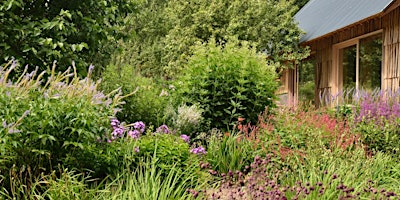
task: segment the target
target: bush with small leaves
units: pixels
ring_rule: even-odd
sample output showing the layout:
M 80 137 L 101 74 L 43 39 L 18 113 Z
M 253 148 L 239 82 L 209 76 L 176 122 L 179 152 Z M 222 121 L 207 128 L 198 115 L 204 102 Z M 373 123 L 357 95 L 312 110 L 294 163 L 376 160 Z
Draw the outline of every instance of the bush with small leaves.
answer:
M 244 117 L 248 121 L 257 122 L 258 114 L 266 109 L 266 107 L 274 107 L 275 93 L 277 86 L 275 67 L 267 64 L 264 57 L 256 52 L 249 43 L 239 42 L 235 39 L 232 39 L 223 45 L 218 44 L 213 40 L 206 44 L 200 44 L 196 46 L 193 56 L 189 58 L 187 66 L 184 70 L 184 74 L 177 81 L 177 89 L 182 101 L 191 104 L 195 104 L 199 103 L 201 108 L 204 110 L 203 115 L 205 121 L 202 128 L 206 130 L 213 128 L 227 129 L 234 125 L 238 117 Z

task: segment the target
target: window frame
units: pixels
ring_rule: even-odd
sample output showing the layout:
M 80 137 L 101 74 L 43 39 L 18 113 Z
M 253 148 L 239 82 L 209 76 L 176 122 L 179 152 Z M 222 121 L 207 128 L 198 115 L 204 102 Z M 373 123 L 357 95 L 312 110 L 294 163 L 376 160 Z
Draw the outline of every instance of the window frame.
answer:
M 351 46 L 356 45 L 356 88 L 358 91 L 359 87 L 359 83 L 360 61 L 360 40 L 365 38 L 379 34 L 382 34 L 382 41 L 384 37 L 382 33 L 383 33 L 383 29 L 379 29 L 381 30 L 376 31 L 356 37 L 346 41 L 335 44 L 332 46 L 333 50 L 332 51 L 333 72 L 332 76 L 333 80 L 333 85 L 334 87 L 332 88 L 333 92 L 337 94 L 341 91 L 343 90 L 343 68 L 341 67 L 340 60 L 340 55 L 339 51 L 344 48 L 350 47 Z M 381 87 L 380 85 L 381 89 L 383 85 L 383 63 L 382 61 L 381 68 Z M 384 55 L 383 48 L 382 46 L 382 60 L 384 59 Z

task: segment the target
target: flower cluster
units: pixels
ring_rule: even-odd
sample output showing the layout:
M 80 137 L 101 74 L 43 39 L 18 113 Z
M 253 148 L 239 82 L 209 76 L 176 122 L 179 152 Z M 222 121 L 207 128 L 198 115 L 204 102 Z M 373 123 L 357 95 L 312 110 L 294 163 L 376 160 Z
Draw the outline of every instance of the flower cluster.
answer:
M 182 139 L 187 143 L 191 142 L 190 141 L 190 137 L 184 134 L 183 134 L 181 135 L 180 136 L 181 140 Z
M 112 119 L 110 123 L 113 129 L 111 136 L 111 139 L 113 139 L 108 141 L 110 142 L 113 140 L 124 137 L 124 133 L 128 130 L 127 135 L 128 136 L 134 139 L 139 139 L 140 135 L 145 132 L 145 124 L 141 121 L 135 122 L 133 125 L 133 129 L 125 129 L 118 119 Z
M 167 125 L 162 125 L 156 129 L 156 133 L 165 134 L 171 133 L 170 132 L 170 131 Z
M 133 125 L 134 128 L 142 133 L 143 133 L 145 129 L 145 124 L 141 121 L 137 121 L 139 122 L 135 122 Z
M 134 139 L 139 139 L 140 136 L 143 132 L 144 134 L 145 128 L 145 124 L 141 121 L 137 121 L 139 122 L 135 122 L 133 125 L 134 130 L 132 130 L 128 131 L 128 136 L 129 136 Z
M 139 139 L 140 135 L 140 132 L 139 131 L 135 129 L 136 130 L 132 130 L 128 131 L 128 136 L 129 136 L 134 139 Z
M 204 147 L 200 146 L 199 147 L 191 149 L 190 152 L 198 155 L 206 154 L 207 153 Z
M 118 138 L 120 138 L 124 136 L 124 132 L 125 130 L 123 126 L 121 125 L 120 121 L 116 119 L 112 119 L 111 121 L 111 125 L 113 129 L 112 134 L 112 140 L 114 140 Z
M 382 125 L 386 121 L 392 122 L 396 120 L 396 119 L 400 117 L 400 103 L 390 98 L 386 98 L 385 96 L 376 96 L 366 95 L 362 100 L 360 104 L 360 110 L 356 118 L 356 122 L 360 122 L 364 121 L 369 122 L 374 122 L 378 125 Z

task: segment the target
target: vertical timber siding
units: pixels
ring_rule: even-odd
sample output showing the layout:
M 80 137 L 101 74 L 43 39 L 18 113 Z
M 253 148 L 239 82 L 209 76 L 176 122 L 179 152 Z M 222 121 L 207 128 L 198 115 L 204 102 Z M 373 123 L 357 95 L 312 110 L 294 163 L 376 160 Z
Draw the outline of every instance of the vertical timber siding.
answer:
M 315 98 L 316 106 L 331 100 L 330 98 L 335 95 L 339 94 L 339 82 L 341 74 L 338 74 L 338 70 L 336 65 L 334 65 L 334 59 L 333 45 L 337 44 L 357 38 L 369 33 L 381 30 L 383 26 L 382 17 L 378 15 L 366 19 L 359 23 L 342 29 L 338 31 L 332 33 L 320 39 L 314 41 L 308 44 L 311 48 L 312 52 L 315 52 L 316 63 L 315 64 L 315 87 Z M 400 51 L 399 46 L 399 38 L 397 37 L 397 50 L 392 50 L 397 52 L 397 59 Z M 399 22 L 399 16 L 397 15 L 398 18 L 394 18 Z M 397 23 L 397 29 L 399 29 L 399 23 Z M 399 30 L 397 30 L 397 36 L 399 35 Z M 392 58 L 396 54 L 393 52 Z M 395 9 L 398 11 L 400 9 Z M 385 55 L 387 53 L 382 53 Z M 397 73 L 400 73 L 398 70 Z
M 323 40 L 317 41 L 312 45 L 310 46 L 312 47 L 316 47 L 311 50 L 316 52 L 315 57 L 315 82 L 316 80 L 315 87 L 315 101 L 317 105 L 318 106 L 320 102 L 320 95 L 325 94 L 330 94 L 332 85 L 330 84 L 330 80 L 331 80 L 329 76 L 331 74 L 332 70 L 332 46 L 331 37 L 330 37 Z
M 400 78 L 400 69 L 399 71 L 400 63 L 400 7 L 396 8 L 389 13 L 383 17 L 384 35 L 384 39 L 383 46 L 384 46 L 382 74 L 382 89 L 387 90 L 396 91 L 399 89 L 400 83 L 399 76 Z

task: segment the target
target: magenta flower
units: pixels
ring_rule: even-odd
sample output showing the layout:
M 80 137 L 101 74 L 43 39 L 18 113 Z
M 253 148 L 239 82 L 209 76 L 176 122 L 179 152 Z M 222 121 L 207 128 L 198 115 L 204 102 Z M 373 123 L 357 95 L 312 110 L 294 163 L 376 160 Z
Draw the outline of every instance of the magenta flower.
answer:
M 117 119 L 112 119 L 111 121 L 111 125 L 113 128 L 117 128 L 120 124 L 120 121 Z
M 112 136 L 117 137 L 122 137 L 124 133 L 124 129 L 121 127 L 118 127 L 114 128 L 114 129 L 112 133 Z
M 137 121 L 139 122 L 135 122 L 133 125 L 133 127 L 137 130 L 141 132 L 139 133 L 143 133 L 145 130 L 145 124 L 141 121 Z
M 140 132 L 137 130 L 131 130 L 128 132 L 128 136 L 132 137 L 134 139 L 139 139 L 140 135 Z
M 139 153 L 140 150 L 139 147 L 135 147 L 134 151 L 137 153 Z
M 162 125 L 156 129 L 156 133 L 162 133 L 166 134 L 170 133 L 168 126 L 164 125 Z
M 182 139 L 187 143 L 191 142 L 190 141 L 190 137 L 184 134 L 183 134 L 181 135 L 180 136 L 181 140 Z
M 199 146 L 199 147 L 191 149 L 190 152 L 198 155 L 205 154 L 206 154 L 205 148 L 201 146 Z

